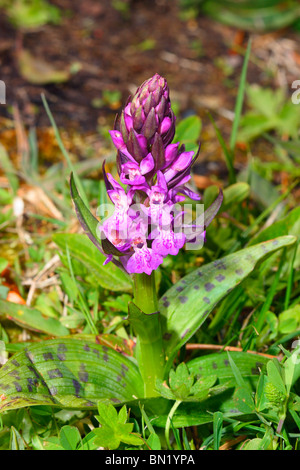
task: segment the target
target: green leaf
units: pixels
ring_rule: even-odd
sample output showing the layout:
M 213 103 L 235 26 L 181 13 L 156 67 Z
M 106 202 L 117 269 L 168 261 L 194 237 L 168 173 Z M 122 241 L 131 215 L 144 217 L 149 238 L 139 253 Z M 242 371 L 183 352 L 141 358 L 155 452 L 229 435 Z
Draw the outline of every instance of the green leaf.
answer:
M 268 377 L 270 381 L 276 388 L 281 394 L 285 396 L 287 392 L 286 391 L 285 385 L 283 379 L 281 375 L 281 370 L 280 365 L 276 359 L 273 360 L 268 362 L 267 365 L 267 369 Z
M 93 215 L 84 202 L 81 197 L 76 186 L 74 176 L 72 171 L 70 178 L 70 185 L 71 195 L 75 208 L 78 219 L 82 226 L 86 234 L 99 250 L 102 251 L 101 243 L 98 236 L 97 229 L 99 222 L 97 218 L 93 216 Z
M 238 409 L 242 412 L 246 414 L 255 412 L 255 406 L 253 398 L 251 393 L 246 383 L 243 378 L 242 374 L 229 353 L 228 352 L 228 357 L 233 374 L 237 383 L 237 387 L 235 395 L 236 404 Z
M 249 440 L 246 445 L 242 447 L 242 450 L 262 450 L 262 439 L 260 438 L 256 438 Z
M 237 381 L 230 364 L 227 352 L 220 352 L 207 355 L 196 358 L 187 363 L 188 370 L 199 377 L 210 377 L 212 373 L 216 375 L 221 384 L 226 383 L 228 388 L 232 388 L 238 385 Z M 254 390 L 254 385 L 261 371 L 269 360 L 269 359 L 261 355 L 243 352 L 235 352 L 236 351 L 229 353 L 239 371 L 239 373 L 245 383 L 246 383 L 250 390 Z
M 60 338 L 31 345 L 13 356 L 0 370 L 0 384 L 1 394 L 0 411 L 35 405 L 50 405 L 55 407 L 77 409 L 96 408 L 98 400 L 117 403 L 123 403 L 143 396 L 143 383 L 137 367 L 132 360 L 108 347 L 100 345 L 96 342 L 67 338 Z
M 220 300 L 224 297 L 254 270 L 257 263 L 279 249 L 294 243 L 296 239 L 292 236 L 284 236 L 244 249 L 208 264 L 190 273 L 169 289 L 162 297 L 159 302 L 159 309 L 162 315 L 162 321 L 163 335 L 166 353 L 170 355 L 170 363 L 175 352 L 185 344 L 199 328 Z
M 58 233 L 53 236 L 54 242 L 59 246 L 64 253 L 66 253 L 66 246 L 68 246 L 71 259 L 81 263 L 94 278 L 96 284 L 100 284 L 104 288 L 114 291 L 128 291 L 132 289 L 132 282 L 129 276 L 112 263 L 104 266 L 103 264 L 106 258 L 88 239 L 84 234 L 72 234 Z
M 182 363 L 177 366 L 176 371 L 171 370 L 169 376 L 169 382 L 171 390 L 172 390 L 177 398 L 181 400 L 185 398 L 190 394 L 191 390 L 194 380 L 194 375 L 190 374 L 187 367 L 185 363 Z
M 132 433 L 134 423 L 126 423 L 127 419 L 127 411 L 125 406 L 119 411 L 119 415 L 111 404 L 99 403 L 98 406 L 99 415 L 95 416 L 101 424 L 101 428 L 95 428 L 93 431 L 96 436 L 94 443 L 102 447 L 112 450 L 118 448 L 121 442 L 123 442 L 127 444 L 139 446 L 145 444 L 139 435 Z
M 173 142 L 179 142 L 185 145 L 187 152 L 192 150 L 196 151 L 198 147 L 197 143 L 201 132 L 202 124 L 200 117 L 196 115 L 192 115 L 181 120 L 178 124 L 176 128 L 176 133 L 174 137 Z
M 279 237 L 287 235 L 293 235 L 297 236 L 300 232 L 300 207 L 296 207 L 287 214 L 286 216 L 275 222 L 260 232 L 250 241 L 248 246 L 250 246 L 269 240 L 273 238 Z
M 217 375 L 210 375 L 209 377 L 199 378 L 195 380 L 193 373 L 191 373 L 185 363 L 180 363 L 175 370 L 171 370 L 169 374 L 169 388 L 165 382 L 157 381 L 157 388 L 163 397 L 174 400 L 183 401 L 202 401 L 208 398 L 212 392 L 219 391 L 219 387 L 213 387 L 217 379 Z
M 235 147 L 237 139 L 237 134 L 240 122 L 240 118 L 241 116 L 244 98 L 247 76 L 247 71 L 251 50 L 251 37 L 248 42 L 243 64 L 237 96 L 235 105 L 234 116 L 230 138 L 230 148 L 231 152 L 234 152 Z M 232 164 L 233 166 L 233 161 Z
M 43 448 L 46 450 L 65 450 L 60 443 L 59 437 L 48 437 L 43 443 Z
M 10 450 L 23 450 L 25 449 L 25 445 L 21 435 L 20 434 L 14 426 L 11 426 L 10 443 Z
M 221 438 L 222 434 L 223 418 L 223 413 L 219 412 L 215 412 L 213 416 L 213 426 L 214 446 L 214 450 L 218 450 L 220 446 Z
M 236 418 L 246 413 L 237 407 L 238 402 L 236 396 L 238 385 L 230 365 L 227 352 L 220 352 L 196 358 L 187 363 L 189 371 L 198 377 L 203 379 L 211 377 L 212 373 L 217 377 L 219 384 L 224 386 L 223 393 L 211 396 L 200 402 L 182 402 L 172 418 L 172 423 L 175 428 L 213 423 L 213 412 L 222 412 L 224 417 L 232 417 Z M 231 352 L 230 354 L 239 370 L 245 384 L 249 391 L 254 392 L 260 375 L 260 370 L 264 370 L 269 359 L 261 355 L 242 352 Z M 143 404 L 153 426 L 164 427 L 173 402 L 171 401 L 174 397 L 168 400 L 163 398 L 148 399 L 140 400 L 140 404 Z M 127 405 L 137 413 L 137 406 L 135 402 L 131 402 Z M 247 409 L 247 415 L 249 415 L 249 410 Z
M 222 211 L 226 211 L 230 209 L 231 207 L 241 203 L 243 201 L 249 196 L 250 192 L 250 187 L 248 183 L 243 182 L 240 182 L 233 184 L 228 187 L 224 189 L 223 194 L 224 198 L 222 207 Z
M 161 443 L 159 437 L 156 433 L 151 433 L 148 439 L 147 438 L 147 443 L 151 450 L 161 450 Z
M 79 431 L 75 426 L 66 425 L 61 428 L 59 436 L 60 443 L 64 450 L 76 450 L 77 446 L 81 440 L 81 437 Z
M 9 263 L 8 262 L 5 258 L 0 257 L 0 277 L 1 275 L 1 274 L 7 267 Z
M 299 349 L 299 342 L 297 342 L 298 347 L 297 347 L 293 351 L 291 355 L 286 361 L 284 364 L 284 373 L 285 385 L 288 395 L 290 392 L 292 387 L 300 377 L 300 370 Z
M 69 330 L 62 325 L 58 319 L 50 317 L 44 315 L 38 310 L 34 308 L 29 307 L 25 305 L 21 305 L 4 300 L 0 300 L 0 317 L 4 316 L 24 328 L 35 331 L 39 332 L 46 333 L 52 336 L 64 336 L 69 334 Z

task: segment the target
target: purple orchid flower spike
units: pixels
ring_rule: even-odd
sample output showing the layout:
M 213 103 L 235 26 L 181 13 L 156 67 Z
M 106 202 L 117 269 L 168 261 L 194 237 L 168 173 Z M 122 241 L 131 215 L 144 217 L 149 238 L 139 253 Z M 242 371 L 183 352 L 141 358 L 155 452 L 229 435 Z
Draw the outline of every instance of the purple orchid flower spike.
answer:
M 172 142 L 175 132 L 175 118 L 171 108 L 168 85 L 164 78 L 156 74 L 152 78 L 144 82 L 137 90 L 133 97 L 129 99 L 121 115 L 116 121 L 114 130 L 110 131 L 111 138 L 117 150 L 117 167 L 120 179 L 120 183 L 110 174 L 106 172 L 103 164 L 103 174 L 108 194 L 113 204 L 113 212 L 101 225 L 101 247 L 107 257 L 105 263 L 111 261 L 119 263 L 129 274 L 144 273 L 149 275 L 161 265 L 167 255 L 177 255 L 180 249 L 187 243 L 205 239 L 206 228 L 216 215 L 222 203 L 222 195 L 221 191 L 215 202 L 205 211 L 203 219 L 194 221 L 189 224 L 184 222 L 185 211 L 181 204 L 187 197 L 198 202 L 201 196 L 188 185 L 191 179 L 191 170 L 199 152 L 186 151 L 184 145 Z

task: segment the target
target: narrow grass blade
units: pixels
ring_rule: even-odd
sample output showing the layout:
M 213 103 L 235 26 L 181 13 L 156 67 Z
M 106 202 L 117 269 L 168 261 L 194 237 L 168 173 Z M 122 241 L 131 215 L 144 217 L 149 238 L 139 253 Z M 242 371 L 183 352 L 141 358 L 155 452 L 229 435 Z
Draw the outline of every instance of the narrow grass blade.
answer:
M 243 65 L 241 75 L 240 81 L 237 98 L 235 108 L 235 113 L 230 139 L 230 149 L 233 154 L 235 148 L 237 136 L 238 129 L 241 115 L 243 103 L 246 84 L 246 80 L 248 64 L 250 56 L 251 48 L 251 40 L 250 38 L 247 48 Z M 233 167 L 233 161 L 232 164 Z

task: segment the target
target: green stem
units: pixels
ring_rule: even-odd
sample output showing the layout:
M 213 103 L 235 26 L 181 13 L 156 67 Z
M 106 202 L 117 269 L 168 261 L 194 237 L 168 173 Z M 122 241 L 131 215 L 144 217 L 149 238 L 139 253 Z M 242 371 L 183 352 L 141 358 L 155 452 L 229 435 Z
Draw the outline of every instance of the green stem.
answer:
M 174 414 L 178 407 L 182 402 L 181 400 L 176 400 L 169 413 L 167 418 L 165 430 L 165 437 L 168 449 L 171 450 L 170 442 L 169 441 L 169 437 L 170 427 L 171 421 L 174 415 Z
M 148 275 L 144 273 L 134 275 L 134 301 L 137 306 L 146 314 L 150 314 L 158 311 L 158 304 L 155 283 L 155 274 L 153 271 L 152 274 Z
M 163 379 L 165 361 L 164 358 L 160 319 L 159 317 L 157 295 L 155 285 L 155 273 L 153 272 L 150 276 L 143 273 L 134 275 L 134 303 L 142 313 L 137 321 L 132 321 L 133 326 L 137 339 L 137 358 L 140 371 L 144 381 L 144 387 L 145 397 L 160 396 L 155 388 L 157 379 Z

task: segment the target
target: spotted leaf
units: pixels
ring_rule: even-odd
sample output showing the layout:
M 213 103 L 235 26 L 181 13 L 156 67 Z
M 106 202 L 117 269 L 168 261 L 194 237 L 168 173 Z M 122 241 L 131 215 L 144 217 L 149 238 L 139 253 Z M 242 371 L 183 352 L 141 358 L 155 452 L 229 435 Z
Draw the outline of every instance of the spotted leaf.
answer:
M 107 265 L 103 265 L 106 259 L 105 255 L 100 252 L 89 240 L 84 234 L 60 233 L 55 233 L 53 237 L 54 242 L 59 246 L 63 253 L 66 253 L 66 247 L 68 247 L 71 258 L 82 264 L 93 278 L 97 284 L 99 284 L 104 288 L 114 291 L 128 291 L 132 289 L 132 281 L 129 275 L 120 270 L 118 267 L 111 263 Z
M 64 408 L 80 409 L 89 408 L 97 408 L 97 401 L 105 401 L 113 403 L 123 403 L 143 396 L 143 383 L 137 367 L 134 362 L 123 355 L 106 346 L 87 341 L 67 338 L 60 338 L 31 345 L 13 356 L 0 370 L 0 411 L 35 405 L 49 405 Z
M 224 297 L 253 271 L 257 263 L 277 250 L 295 243 L 296 238 L 292 236 L 283 236 L 244 249 L 208 264 L 190 273 L 169 289 L 160 300 L 159 309 L 161 313 L 165 351 L 170 357 L 170 363 L 175 352 L 188 341 L 203 323 L 219 301 Z

